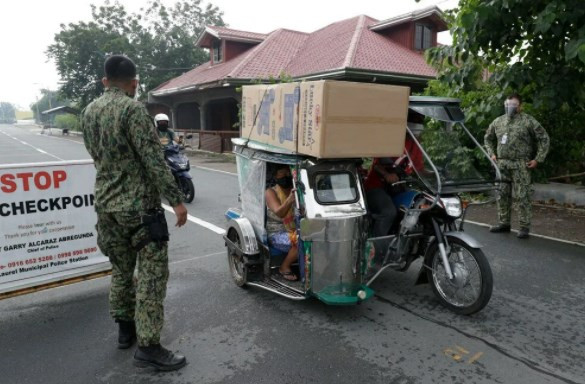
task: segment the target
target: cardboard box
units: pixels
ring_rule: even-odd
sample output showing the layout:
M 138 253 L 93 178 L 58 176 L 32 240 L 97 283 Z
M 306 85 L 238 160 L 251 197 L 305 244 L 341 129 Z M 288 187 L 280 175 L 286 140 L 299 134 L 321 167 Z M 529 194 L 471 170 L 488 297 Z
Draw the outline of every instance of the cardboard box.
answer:
M 314 81 L 301 83 L 300 88 L 301 93 L 297 151 L 302 154 L 323 158 L 362 157 L 391 157 L 403 155 L 410 89 L 408 87 L 338 81 Z
M 241 137 L 293 151 L 297 151 L 297 141 L 300 88 L 298 83 L 286 83 L 270 85 L 243 86 L 242 103 L 242 124 Z
M 367 157 L 391 157 L 403 155 L 410 88 L 407 87 L 339 81 L 313 81 L 267 85 L 244 86 L 242 97 L 242 126 L 241 137 L 253 140 L 291 151 L 319 158 Z

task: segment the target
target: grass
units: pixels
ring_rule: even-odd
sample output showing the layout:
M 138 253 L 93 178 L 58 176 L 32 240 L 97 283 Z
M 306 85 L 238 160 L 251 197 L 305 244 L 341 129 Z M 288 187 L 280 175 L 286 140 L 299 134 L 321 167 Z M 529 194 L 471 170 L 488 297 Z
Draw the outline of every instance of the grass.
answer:
M 32 111 L 17 111 L 15 112 L 16 116 L 16 119 L 19 120 L 30 120 L 34 118 L 34 115 Z

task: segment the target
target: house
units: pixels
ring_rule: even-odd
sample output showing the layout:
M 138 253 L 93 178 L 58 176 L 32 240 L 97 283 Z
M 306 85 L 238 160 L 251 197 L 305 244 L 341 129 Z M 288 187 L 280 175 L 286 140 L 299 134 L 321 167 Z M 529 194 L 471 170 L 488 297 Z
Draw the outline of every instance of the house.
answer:
M 238 136 L 238 106 L 241 96 L 237 89 L 241 86 L 285 75 L 293 78 L 310 80 L 327 79 L 407 85 L 414 91 L 421 91 L 429 80 L 436 77 L 436 71 L 425 62 L 423 50 L 437 45 L 437 33 L 448 29 L 440 9 L 433 6 L 428 8 L 380 21 L 365 15 L 358 16 L 331 24 L 311 33 L 281 29 L 265 34 L 243 31 L 222 27 L 208 26 L 196 42 L 196 46 L 208 49 L 210 53 L 210 61 L 162 84 L 148 94 L 150 113 L 168 113 L 173 125 L 178 130 L 191 130 L 200 134 L 200 148 L 219 152 L 230 149 L 230 138 Z
M 41 120 L 43 124 L 51 127 L 55 127 L 55 118 L 60 115 L 69 114 L 77 115 L 78 113 L 76 109 L 66 106 L 61 106 L 46 110 L 41 112 Z

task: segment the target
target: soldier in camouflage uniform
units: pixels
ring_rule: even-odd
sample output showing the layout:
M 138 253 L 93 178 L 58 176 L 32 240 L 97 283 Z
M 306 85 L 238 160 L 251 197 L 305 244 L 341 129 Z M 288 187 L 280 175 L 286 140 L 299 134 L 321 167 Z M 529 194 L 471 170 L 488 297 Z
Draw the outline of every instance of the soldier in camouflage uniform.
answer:
M 531 170 L 544 161 L 549 149 L 549 136 L 536 119 L 521 111 L 521 99 L 519 95 L 513 94 L 507 98 L 505 105 L 506 114 L 495 119 L 490 125 L 485 135 L 484 140 L 487 151 L 494 161 L 497 161 L 504 182 L 501 184 L 498 199 L 498 212 L 499 224 L 490 228 L 491 233 L 510 232 L 512 196 L 513 194 L 518 206 L 520 229 L 518 233 L 518 238 L 528 238 L 531 220 Z
M 89 104 L 82 114 L 81 123 L 86 148 L 92 157 L 97 171 L 95 188 L 98 241 L 98 247 L 112 262 L 112 279 L 110 293 L 110 310 L 113 317 L 119 324 L 118 348 L 129 348 L 137 337 L 139 345 L 135 355 L 135 364 L 141 366 L 150 365 L 162 370 L 180 369 L 186 362 L 185 357 L 168 351 L 160 345 L 160 334 L 164 320 L 163 305 L 169 273 L 167 248 L 168 232 L 161 208 L 161 196 L 166 197 L 177 215 L 177 227 L 186 223 L 187 210 L 182 203 L 183 197 L 165 163 L 153 122 L 143 105 L 133 99 L 137 85 L 135 64 L 128 58 L 121 55 L 115 55 L 108 58 L 105 63 L 106 76 L 103 80 L 106 91 L 101 97 Z M 133 276 L 136 265 L 138 272 L 135 284 Z M 146 224 L 156 222 L 155 226 Z

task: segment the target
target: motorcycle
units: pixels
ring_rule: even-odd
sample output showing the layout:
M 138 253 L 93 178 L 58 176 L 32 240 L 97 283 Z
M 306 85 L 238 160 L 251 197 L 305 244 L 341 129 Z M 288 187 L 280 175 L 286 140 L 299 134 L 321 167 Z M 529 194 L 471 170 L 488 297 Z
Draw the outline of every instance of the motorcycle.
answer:
M 190 168 L 190 164 L 189 160 L 185 154 L 181 152 L 181 147 L 177 144 L 173 143 L 164 147 L 164 157 L 180 189 L 185 196 L 185 202 L 189 203 L 193 201 L 195 196 L 195 188 L 192 179 L 192 177 L 189 172 Z
M 372 230 L 375 218 L 368 208 L 361 175 L 361 159 L 315 159 L 240 138 L 232 140 L 237 160 L 241 207 L 227 210 L 228 226 L 224 237 L 231 276 L 236 285 L 257 287 L 294 300 L 303 300 L 313 296 L 329 305 L 352 305 L 371 298 L 374 292 L 370 286 L 387 269 L 404 272 L 418 259 L 422 259 L 416 284 L 429 283 L 441 304 L 458 314 L 469 315 L 484 309 L 491 297 L 493 285 L 491 268 L 479 242 L 462 230 L 468 203 L 460 195 L 476 192 L 488 192 L 494 190 L 501 179 L 497 166 L 463 124 L 464 116 L 457 99 L 420 97 L 410 97 L 409 111 L 426 122 L 426 137 L 429 142 L 441 141 L 441 146 L 433 145 L 428 153 L 411 129 L 406 130 L 421 161 L 413 161 L 416 153 L 407 151 L 406 156 L 413 166 L 409 176 L 394 184 L 403 184 L 406 188 L 392 198 L 400 214 L 388 236 L 373 237 Z M 268 185 L 269 168 L 275 164 L 285 164 L 290 166 L 295 188 L 295 218 L 299 242 L 298 266 L 294 273 L 301 276 L 301 281 L 284 281 L 278 278 L 278 267 L 285 255 L 267 243 L 265 190 Z M 475 158 L 481 155 L 495 173 L 495 178 L 488 171 L 475 168 Z M 471 148 L 467 149 L 459 140 L 466 142 Z

